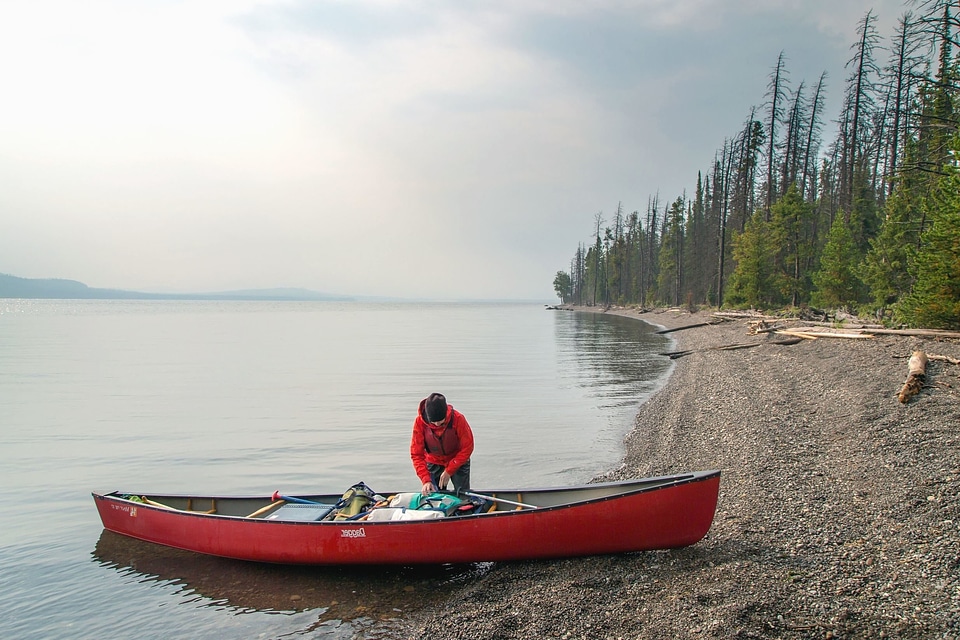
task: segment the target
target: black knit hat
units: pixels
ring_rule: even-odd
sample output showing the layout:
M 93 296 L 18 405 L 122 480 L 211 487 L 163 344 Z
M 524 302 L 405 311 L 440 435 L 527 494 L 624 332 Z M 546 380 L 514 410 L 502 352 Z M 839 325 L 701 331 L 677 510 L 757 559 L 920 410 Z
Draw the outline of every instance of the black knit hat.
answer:
M 437 422 L 445 419 L 447 414 L 447 403 L 445 397 L 441 394 L 437 393 L 433 393 L 427 397 L 424 403 L 424 416 L 427 422 Z

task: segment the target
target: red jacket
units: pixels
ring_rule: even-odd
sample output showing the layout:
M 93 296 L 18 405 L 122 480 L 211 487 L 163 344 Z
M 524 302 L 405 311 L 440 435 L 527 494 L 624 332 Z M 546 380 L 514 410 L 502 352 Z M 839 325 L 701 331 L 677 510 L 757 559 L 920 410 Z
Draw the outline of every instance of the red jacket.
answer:
M 472 431 L 465 417 L 448 404 L 446 417 L 442 426 L 435 426 L 426 421 L 424 414 L 425 399 L 420 404 L 414 424 L 410 450 L 411 458 L 417 475 L 424 484 L 432 481 L 426 463 L 442 465 L 451 477 L 461 466 L 469 460 L 474 449 L 474 439 Z

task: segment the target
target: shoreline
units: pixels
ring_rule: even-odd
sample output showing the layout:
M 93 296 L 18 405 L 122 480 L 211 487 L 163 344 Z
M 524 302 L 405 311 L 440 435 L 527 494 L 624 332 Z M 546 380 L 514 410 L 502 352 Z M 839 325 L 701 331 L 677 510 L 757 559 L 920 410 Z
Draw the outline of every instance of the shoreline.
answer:
M 905 405 L 895 398 L 907 375 L 907 362 L 914 349 L 960 359 L 960 340 L 884 335 L 867 340 L 821 338 L 777 346 L 771 334 L 749 337 L 744 319 L 672 332 L 677 347 L 690 353 L 679 359 L 663 386 L 640 407 L 620 467 L 598 476 L 597 480 L 613 480 L 718 468 L 722 471 L 720 499 L 713 525 L 704 540 L 685 549 L 538 562 L 498 563 L 488 573 L 464 585 L 451 585 L 451 596 L 440 606 L 414 615 L 405 625 L 405 637 L 500 638 L 960 638 L 960 365 L 930 360 L 924 390 Z M 606 310 L 672 329 L 712 320 L 710 312 Z M 754 348 L 720 351 L 716 346 L 757 342 Z

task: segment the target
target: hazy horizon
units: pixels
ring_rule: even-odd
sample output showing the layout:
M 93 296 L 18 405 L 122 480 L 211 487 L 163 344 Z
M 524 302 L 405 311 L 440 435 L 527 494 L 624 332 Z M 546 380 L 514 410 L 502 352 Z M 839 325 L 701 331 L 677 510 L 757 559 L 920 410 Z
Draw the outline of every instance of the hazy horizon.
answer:
M 357 294 L 333 292 L 296 287 L 274 287 L 244 288 L 214 291 L 208 290 L 147 291 L 122 289 L 114 287 L 90 287 L 86 283 L 70 278 L 42 278 L 36 279 L 22 278 L 13 274 L 0 273 L 0 298 L 21 296 L 6 296 L 3 278 L 8 277 L 21 281 L 27 286 L 42 285 L 50 283 L 66 283 L 80 285 L 96 292 L 112 292 L 137 295 L 158 296 L 167 299 L 232 299 L 239 299 L 244 296 L 263 301 L 272 300 L 354 301 L 359 302 L 406 302 L 497 303 L 553 303 L 556 299 L 538 298 L 533 299 L 513 298 L 471 298 L 455 297 L 443 298 L 408 297 L 385 295 L 373 296 Z M 29 298 L 42 299 L 47 297 L 33 295 Z M 51 300 L 62 296 L 49 296 Z M 90 299 L 103 299 L 92 295 Z M 122 296 L 121 299 L 130 298 L 129 296 Z
M 823 139 L 832 140 L 858 21 L 873 8 L 884 40 L 908 4 L 898 1 L 715 0 L 486 3 L 209 0 L 166 3 L 36 1 L 0 7 L 0 76 L 7 98 L 0 103 L 0 271 L 26 278 L 68 278 L 99 288 L 163 292 L 293 287 L 347 295 L 484 299 L 552 299 L 555 272 L 567 269 L 579 243 L 589 243 L 598 211 L 609 224 L 617 209 L 645 211 L 652 195 L 666 203 L 695 190 L 698 171 L 708 171 L 725 138 L 736 134 L 754 106 L 762 113 L 770 73 L 782 50 L 791 91 L 828 73 Z

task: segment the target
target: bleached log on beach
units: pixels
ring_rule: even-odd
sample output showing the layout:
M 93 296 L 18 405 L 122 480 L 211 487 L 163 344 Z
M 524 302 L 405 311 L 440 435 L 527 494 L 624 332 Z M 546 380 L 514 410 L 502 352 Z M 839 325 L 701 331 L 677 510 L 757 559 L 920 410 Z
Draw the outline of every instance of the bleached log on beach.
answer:
M 852 332 L 832 332 L 820 331 L 809 327 L 804 329 L 786 329 L 775 331 L 779 334 L 790 335 L 796 335 L 804 337 L 811 337 L 818 338 L 822 337 L 831 338 L 864 339 L 871 339 L 875 337 L 872 333 Z
M 960 332 L 947 330 L 931 329 L 889 329 L 869 327 L 839 327 L 830 323 L 807 322 L 802 326 L 792 327 L 787 330 L 809 333 L 815 333 L 820 336 L 821 327 L 831 327 L 838 332 L 843 332 L 848 331 L 861 333 L 910 336 L 921 337 L 952 338 L 960 338 Z
M 910 358 L 908 365 L 908 375 L 907 379 L 899 393 L 898 398 L 901 403 L 906 403 L 910 398 L 919 393 L 925 381 L 925 371 L 928 359 L 926 355 L 923 351 L 915 351 Z
M 802 332 L 790 330 L 782 330 L 775 330 L 775 334 L 792 336 L 808 340 L 816 340 L 817 336 L 813 334 L 809 333 Z
M 864 332 L 863 330 L 838 327 L 831 325 L 832 332 L 821 326 L 809 325 L 802 325 L 800 326 L 789 327 L 784 330 L 818 334 L 824 333 L 824 334 L 833 332 L 843 334 L 859 334 Z M 867 331 L 867 333 L 871 333 L 873 331 Z
M 844 329 L 867 329 L 871 330 L 878 329 L 883 329 L 882 325 L 862 323 L 848 323 L 844 322 L 841 326 L 834 322 L 822 322 L 805 320 L 805 323 L 812 326 L 819 326 Z
M 925 337 L 952 338 L 960 338 L 960 332 L 947 330 L 929 329 L 869 329 L 872 333 L 910 336 Z
M 834 325 L 825 324 L 819 326 L 834 326 L 836 334 L 850 332 L 850 335 L 871 335 L 875 334 L 941 338 L 960 338 L 960 332 L 947 330 L 931 329 L 894 329 L 872 328 L 835 327 Z M 816 323 L 807 323 L 806 326 L 793 327 L 784 330 L 817 335 L 828 336 L 832 332 L 822 332 Z M 832 337 L 840 337 L 836 335 Z
M 825 332 L 811 332 L 810 335 L 821 337 L 855 339 L 873 339 L 874 335 L 867 333 L 847 333 Z
M 714 316 L 728 319 L 732 318 L 737 319 L 777 319 L 773 316 L 766 315 L 758 312 L 742 312 L 719 311 L 711 313 Z

